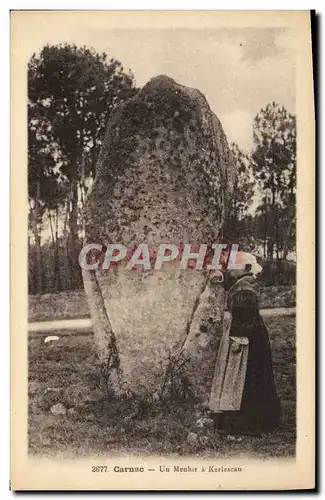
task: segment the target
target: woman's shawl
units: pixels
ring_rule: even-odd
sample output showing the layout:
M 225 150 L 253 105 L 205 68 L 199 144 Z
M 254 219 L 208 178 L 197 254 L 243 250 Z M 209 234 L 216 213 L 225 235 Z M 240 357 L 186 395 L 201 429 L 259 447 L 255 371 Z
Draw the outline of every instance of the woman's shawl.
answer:
M 245 292 L 239 295 L 245 295 L 248 302 L 252 301 L 258 303 L 259 286 L 255 278 L 250 274 L 245 274 L 244 276 L 237 280 L 234 284 L 229 290 L 227 300 L 228 308 L 231 313 L 233 306 L 237 304 L 236 298 L 239 294 L 239 292 Z
M 236 411 L 240 410 L 246 375 L 249 345 L 248 334 L 246 338 L 244 331 L 239 338 L 230 335 L 231 327 L 231 320 L 225 328 L 221 341 L 218 353 L 212 386 L 209 403 L 209 407 L 213 412 Z M 228 295 L 228 307 L 231 313 L 233 308 L 238 292 L 245 292 L 244 296 L 248 291 L 253 301 L 257 300 L 257 294 L 258 286 L 255 279 L 251 275 L 246 275 L 238 280 L 230 289 Z

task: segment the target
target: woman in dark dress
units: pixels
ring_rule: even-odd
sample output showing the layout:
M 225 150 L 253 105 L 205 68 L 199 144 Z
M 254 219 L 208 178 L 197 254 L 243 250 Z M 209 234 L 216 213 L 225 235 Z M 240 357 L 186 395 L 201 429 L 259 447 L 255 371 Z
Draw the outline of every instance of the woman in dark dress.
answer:
M 231 314 L 231 322 L 221 342 L 215 374 L 215 378 L 212 388 L 209 406 L 217 417 L 217 426 L 231 434 L 259 434 L 263 432 L 272 432 L 278 427 L 280 416 L 280 404 L 277 394 L 274 380 L 272 358 L 268 332 L 259 311 L 258 302 L 258 286 L 256 278 L 251 271 L 230 271 L 226 283 L 228 287 L 228 309 Z

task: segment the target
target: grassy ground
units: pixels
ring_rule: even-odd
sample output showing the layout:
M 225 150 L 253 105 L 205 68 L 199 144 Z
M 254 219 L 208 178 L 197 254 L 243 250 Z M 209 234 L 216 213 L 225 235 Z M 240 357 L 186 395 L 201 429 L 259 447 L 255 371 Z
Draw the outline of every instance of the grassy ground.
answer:
M 280 457 L 295 455 L 295 409 L 296 405 L 295 370 L 295 317 L 270 317 L 265 319 L 270 335 L 277 389 L 280 397 L 283 413 L 282 424 L 274 434 L 257 437 L 244 437 L 241 442 L 229 441 L 226 436 L 220 436 L 213 430 L 208 430 L 208 437 L 193 444 L 188 443 L 186 438 L 196 419 L 194 403 L 149 405 L 138 400 L 118 401 L 109 401 L 100 385 L 91 336 L 76 334 L 63 337 L 52 347 L 44 343 L 44 336 L 39 334 L 31 336 L 29 346 L 29 448 L 31 453 L 67 456 L 78 455 L 117 454 L 128 453 L 143 455 L 172 455 L 177 456 L 196 455 L 210 457 L 245 455 L 249 454 L 258 457 Z M 69 410 L 66 415 L 53 415 L 48 409 L 57 401 L 62 402 Z M 47 388 L 59 389 L 54 393 L 50 392 L 44 397 Z

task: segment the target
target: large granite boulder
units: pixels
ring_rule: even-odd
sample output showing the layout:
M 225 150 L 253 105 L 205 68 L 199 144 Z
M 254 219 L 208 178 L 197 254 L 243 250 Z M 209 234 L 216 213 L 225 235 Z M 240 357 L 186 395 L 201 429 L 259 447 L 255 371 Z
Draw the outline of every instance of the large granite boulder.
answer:
M 145 243 L 154 249 L 162 242 L 176 245 L 218 242 L 231 189 L 233 170 L 227 140 L 219 120 L 211 110 L 204 96 L 197 90 L 182 86 L 166 76 L 159 76 L 151 80 L 142 90 L 112 113 L 98 161 L 95 180 L 86 202 L 85 212 L 86 242 L 103 244 L 120 243 L 130 247 Z M 193 393 L 204 398 L 209 392 L 218 342 L 221 332 L 224 307 L 224 288 L 203 271 L 191 269 L 181 270 L 175 261 L 163 265 L 162 270 L 130 271 L 120 266 L 113 270 L 83 271 L 84 284 L 94 328 L 94 333 L 103 369 L 113 389 L 119 392 L 185 396 Z

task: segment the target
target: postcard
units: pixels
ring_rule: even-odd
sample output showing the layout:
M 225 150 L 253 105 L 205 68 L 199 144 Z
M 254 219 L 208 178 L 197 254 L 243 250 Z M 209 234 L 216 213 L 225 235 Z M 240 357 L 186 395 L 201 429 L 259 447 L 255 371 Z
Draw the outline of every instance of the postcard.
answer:
M 11 486 L 12 490 L 201 491 L 314 489 L 315 483 L 314 187 L 315 183 L 315 124 L 310 11 L 11 11 Z

